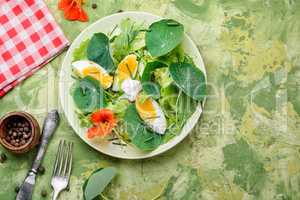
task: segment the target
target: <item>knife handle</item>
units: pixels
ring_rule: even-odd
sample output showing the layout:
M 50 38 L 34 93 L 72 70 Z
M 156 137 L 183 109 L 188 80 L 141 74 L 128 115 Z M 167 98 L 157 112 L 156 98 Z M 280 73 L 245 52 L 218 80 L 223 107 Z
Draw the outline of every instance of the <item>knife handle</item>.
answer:
M 57 110 L 53 110 L 49 112 L 45 120 L 43 125 L 42 136 L 38 151 L 36 158 L 33 163 L 31 171 L 35 173 L 37 173 L 37 171 L 40 165 L 45 152 L 48 144 L 49 140 L 53 134 L 57 127 L 59 122 L 59 115 Z

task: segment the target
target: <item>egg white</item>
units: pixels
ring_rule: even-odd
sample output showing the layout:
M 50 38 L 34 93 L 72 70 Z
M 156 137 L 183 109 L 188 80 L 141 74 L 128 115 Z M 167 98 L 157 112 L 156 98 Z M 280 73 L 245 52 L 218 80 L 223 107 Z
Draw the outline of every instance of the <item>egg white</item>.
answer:
M 137 109 L 137 110 L 140 116 L 147 126 L 155 132 L 162 135 L 166 133 L 165 132 L 167 128 L 167 121 L 163 112 L 161 108 L 157 102 L 151 98 L 151 102 L 154 108 L 156 115 L 155 117 L 151 118 L 144 118 L 142 114 L 139 112 L 144 112 Z

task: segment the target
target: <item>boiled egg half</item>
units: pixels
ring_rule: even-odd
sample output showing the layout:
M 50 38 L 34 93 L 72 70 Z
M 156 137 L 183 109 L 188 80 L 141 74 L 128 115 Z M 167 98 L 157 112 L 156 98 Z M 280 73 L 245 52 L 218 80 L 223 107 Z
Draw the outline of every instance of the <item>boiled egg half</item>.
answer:
M 119 64 L 115 74 L 113 86 L 113 90 L 115 91 L 119 91 L 121 86 L 122 82 L 127 79 L 134 79 L 135 76 L 137 72 L 138 67 L 137 56 L 133 54 L 129 54 L 131 55 L 126 56 Z
M 73 70 L 75 74 L 81 78 L 83 78 L 87 76 L 90 76 L 99 81 L 100 85 L 105 89 L 109 88 L 112 85 L 113 81 L 113 77 L 109 75 L 109 73 L 102 67 L 98 64 L 94 62 L 87 60 L 79 60 L 81 61 L 76 61 L 72 63 Z
M 164 134 L 167 128 L 167 122 L 164 114 L 158 103 L 153 99 L 150 97 L 146 97 L 146 99 L 144 99 L 139 94 L 136 99 L 135 103 L 138 114 L 145 123 L 147 125 L 155 132 L 159 134 Z

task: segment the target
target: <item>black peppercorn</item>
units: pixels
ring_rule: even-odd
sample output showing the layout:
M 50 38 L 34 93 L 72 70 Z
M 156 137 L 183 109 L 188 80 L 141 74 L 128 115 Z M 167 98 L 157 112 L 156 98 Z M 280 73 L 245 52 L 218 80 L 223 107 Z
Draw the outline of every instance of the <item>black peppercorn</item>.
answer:
M 45 168 L 42 166 L 41 165 L 38 169 L 39 174 L 43 175 L 45 172 Z
M 43 197 L 47 197 L 47 192 L 44 188 L 41 192 L 41 196 Z
M 18 193 L 20 189 L 19 185 L 18 187 L 17 185 L 14 190 L 17 194 Z
M 0 163 L 4 163 L 7 159 L 7 156 L 3 153 L 1 153 L 0 158 Z
M 96 9 L 97 8 L 97 4 L 95 3 L 93 3 L 92 6 L 93 9 Z

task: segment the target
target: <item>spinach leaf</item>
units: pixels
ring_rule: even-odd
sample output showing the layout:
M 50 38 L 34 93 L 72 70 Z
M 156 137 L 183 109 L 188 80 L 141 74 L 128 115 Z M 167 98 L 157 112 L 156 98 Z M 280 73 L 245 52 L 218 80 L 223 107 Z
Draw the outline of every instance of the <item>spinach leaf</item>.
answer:
M 83 60 L 87 58 L 87 48 L 90 41 L 90 39 L 86 39 L 88 40 L 83 41 L 78 48 L 74 49 L 73 56 L 73 62 L 79 60 Z
M 182 40 L 184 35 L 184 26 L 178 22 L 174 20 L 170 19 L 163 19 L 150 25 L 149 30 L 146 34 L 146 46 L 148 50 L 153 57 L 157 57 L 162 56 L 168 53 L 181 43 Z
M 113 167 L 109 167 L 105 168 L 101 168 L 93 172 L 88 179 L 84 182 L 83 189 L 83 194 L 84 200 L 93 200 L 97 198 L 100 198 L 101 193 L 102 193 L 106 186 L 110 183 L 117 173 L 115 168 Z
M 177 86 L 182 89 L 184 93 L 196 100 L 198 100 L 202 101 L 204 98 L 206 94 L 206 88 L 205 77 L 202 71 L 192 64 L 190 63 L 184 62 L 182 63 L 172 63 L 169 67 L 170 73 Z
M 153 132 L 146 127 L 143 123 L 138 114 L 134 104 L 131 104 L 127 109 L 124 118 L 127 129 L 128 136 L 132 143 L 141 150 L 144 151 L 150 151 L 156 149 L 162 142 L 162 136 Z
M 100 85 L 99 86 L 99 82 L 91 77 L 88 76 L 76 82 L 75 83 L 72 88 L 72 94 L 74 102 L 78 109 L 82 111 L 84 113 L 89 113 L 99 108 L 104 107 L 106 106 L 106 102 L 104 96 L 104 92 Z
M 147 64 L 144 70 L 141 78 L 142 86 L 143 90 L 149 95 L 151 95 L 154 99 L 158 99 L 160 96 L 160 89 L 159 85 L 153 82 L 151 82 L 151 77 L 154 70 L 157 69 L 161 68 L 168 67 L 167 65 L 163 63 L 158 61 L 154 61 L 154 62 L 147 63 Z
M 87 49 L 87 55 L 88 59 L 97 63 L 104 68 L 109 72 L 113 72 L 115 68 L 115 66 L 112 58 L 110 54 L 110 50 L 109 39 L 104 33 L 97 33 L 95 34 L 94 34 L 89 43 Z

